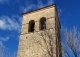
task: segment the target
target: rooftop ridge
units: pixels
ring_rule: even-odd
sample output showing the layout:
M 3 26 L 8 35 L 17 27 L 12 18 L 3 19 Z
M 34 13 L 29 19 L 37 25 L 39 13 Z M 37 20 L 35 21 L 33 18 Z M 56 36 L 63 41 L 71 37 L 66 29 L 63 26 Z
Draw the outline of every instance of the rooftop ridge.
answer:
M 26 14 L 28 14 L 39 11 L 43 9 L 49 8 L 55 6 L 56 6 L 56 4 L 52 4 L 52 5 L 47 6 L 34 10 L 28 12 L 22 13 L 22 16 Z

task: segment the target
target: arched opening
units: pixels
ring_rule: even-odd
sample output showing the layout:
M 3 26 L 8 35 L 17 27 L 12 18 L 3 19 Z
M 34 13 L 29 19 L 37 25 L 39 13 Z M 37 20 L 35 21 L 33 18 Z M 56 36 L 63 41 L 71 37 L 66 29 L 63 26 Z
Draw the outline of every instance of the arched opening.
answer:
M 34 20 L 31 20 L 29 23 L 28 33 L 29 32 L 34 32 L 34 28 L 35 24 Z
M 43 16 L 40 20 L 40 30 L 46 29 L 46 18 L 44 17 Z

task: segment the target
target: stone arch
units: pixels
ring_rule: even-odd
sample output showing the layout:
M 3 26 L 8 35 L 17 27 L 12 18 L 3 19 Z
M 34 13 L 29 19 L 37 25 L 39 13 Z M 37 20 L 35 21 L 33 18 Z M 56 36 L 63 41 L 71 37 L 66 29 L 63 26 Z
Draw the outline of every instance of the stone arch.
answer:
M 35 22 L 36 21 L 32 20 L 30 22 L 29 20 L 28 32 L 34 32 L 35 26 Z
M 43 16 L 40 20 L 40 30 L 46 29 L 46 18 L 44 17 Z

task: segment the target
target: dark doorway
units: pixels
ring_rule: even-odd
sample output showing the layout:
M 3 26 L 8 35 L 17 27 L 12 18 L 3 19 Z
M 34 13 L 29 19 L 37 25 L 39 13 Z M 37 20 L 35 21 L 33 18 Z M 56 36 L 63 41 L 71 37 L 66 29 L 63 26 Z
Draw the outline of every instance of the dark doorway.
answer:
M 46 18 L 44 17 L 40 19 L 40 30 L 46 29 Z
M 29 23 L 29 30 L 27 31 L 31 32 L 34 32 L 34 28 L 35 24 L 34 20 L 31 20 Z

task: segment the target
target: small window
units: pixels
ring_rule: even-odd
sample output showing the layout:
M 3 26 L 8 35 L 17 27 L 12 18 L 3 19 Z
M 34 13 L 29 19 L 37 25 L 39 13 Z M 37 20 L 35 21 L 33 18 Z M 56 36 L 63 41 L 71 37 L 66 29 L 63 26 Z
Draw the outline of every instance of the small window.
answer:
M 35 24 L 34 20 L 31 20 L 29 23 L 28 33 L 29 32 L 34 32 L 34 28 Z
M 46 18 L 44 17 L 43 16 L 40 20 L 40 30 L 46 29 Z

